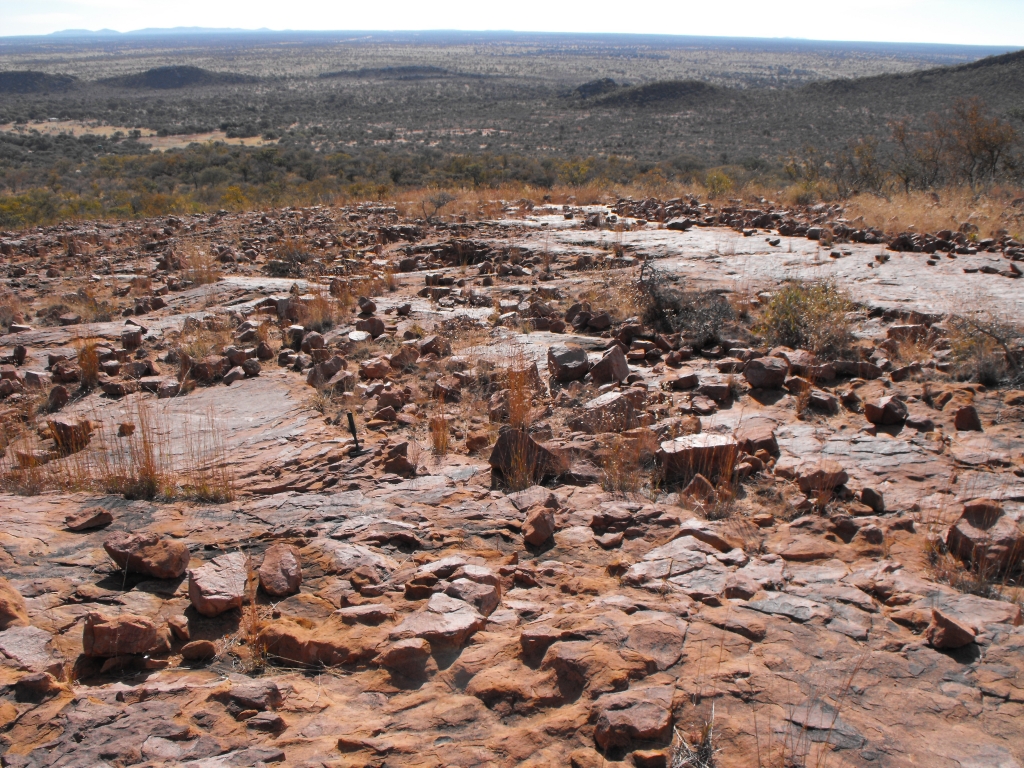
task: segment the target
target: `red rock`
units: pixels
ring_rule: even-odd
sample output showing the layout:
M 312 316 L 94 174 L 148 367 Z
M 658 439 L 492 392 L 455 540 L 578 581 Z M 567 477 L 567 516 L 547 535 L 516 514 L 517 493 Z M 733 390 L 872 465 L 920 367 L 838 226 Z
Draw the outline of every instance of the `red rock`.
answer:
M 772 456 L 779 456 L 779 447 L 775 435 L 774 426 L 769 420 L 753 418 L 741 422 L 734 433 L 739 449 L 754 456 L 759 450 L 764 450 Z
M 414 675 L 422 670 L 431 653 L 430 645 L 425 639 L 416 637 L 398 640 L 387 645 L 375 661 L 379 665 L 406 675 Z
M 177 578 L 184 574 L 190 558 L 188 547 L 184 542 L 166 539 L 161 539 L 156 533 L 147 533 L 131 534 L 127 532 L 119 532 L 111 535 L 104 542 L 104 548 L 118 566 L 128 571 L 165 579 Z
M 824 459 L 813 465 L 804 465 L 798 470 L 797 481 L 800 488 L 806 495 L 817 492 L 829 492 L 849 481 L 849 476 L 842 466 L 833 460 Z
M 167 653 L 170 649 L 170 632 L 166 625 L 158 625 L 149 618 L 126 613 L 109 618 L 97 613 L 91 613 L 87 615 L 83 631 L 83 651 L 86 656 L 108 658 L 126 655 L 153 654 Z
M 586 351 L 577 345 L 555 344 L 548 348 L 547 358 L 549 373 L 554 377 L 556 381 L 564 383 L 581 379 L 588 373 L 590 365 Z
M 207 563 L 197 568 L 189 570 L 189 597 L 193 606 L 202 615 L 212 617 L 241 606 L 244 598 L 248 574 L 248 558 L 242 552 L 232 552 L 214 558 Z
M 637 742 L 659 741 L 667 738 L 671 732 L 673 688 L 667 687 L 636 689 L 604 695 L 595 702 L 594 710 L 597 715 L 594 733 L 595 741 L 603 751 L 611 747 L 628 747 Z
M 5 579 L 0 576 L 0 631 L 13 627 L 30 625 L 25 598 Z
M 753 359 L 747 362 L 743 370 L 743 376 L 754 389 L 781 389 L 785 382 L 789 371 L 789 365 L 784 359 L 777 357 L 764 357 Z
M 890 425 L 898 425 L 904 423 L 907 418 L 908 410 L 904 402 L 893 396 L 886 396 L 875 402 L 868 401 L 864 403 L 864 413 L 867 420 L 873 424 L 885 426 Z
M 488 460 L 489 465 L 500 474 L 506 482 L 522 482 L 527 486 L 546 477 L 557 475 L 569 468 L 563 457 L 533 439 L 526 431 L 506 426 L 499 433 Z
M 535 506 L 529 510 L 522 528 L 524 541 L 534 546 L 541 546 L 552 538 L 555 531 L 555 520 L 551 509 L 543 506 Z
M 710 478 L 716 478 L 723 475 L 731 475 L 737 452 L 737 443 L 734 437 L 712 433 L 699 434 L 682 436 L 670 441 L 662 442 L 657 454 L 657 458 L 664 471 L 666 480 L 670 482 L 691 480 L 698 473 Z
M 370 358 L 360 363 L 359 370 L 360 377 L 367 380 L 384 379 L 391 371 L 391 367 L 389 362 L 381 358 Z
M 433 644 L 438 644 L 461 647 L 470 636 L 484 627 L 487 620 L 472 606 L 465 602 L 442 594 L 433 594 L 424 609 L 409 616 L 389 633 L 391 640 L 399 640 L 414 637 L 422 638 Z
M 976 409 L 973 405 L 964 405 L 957 409 L 954 415 L 954 426 L 957 431 L 982 431 L 982 426 L 981 421 Z
M 263 561 L 259 569 L 259 579 L 260 587 L 269 595 L 276 597 L 281 597 L 297 593 L 302 582 L 302 573 L 301 562 L 298 550 L 289 544 L 279 542 L 272 545 L 266 550 Z
M 111 513 L 102 507 L 92 507 L 67 516 L 65 520 L 65 524 L 68 529 L 75 532 L 93 529 L 103 527 L 110 524 L 113 520 Z
M 629 374 L 629 370 L 625 355 L 620 345 L 616 344 L 607 350 L 600 360 L 591 368 L 590 374 L 594 383 L 600 385 L 607 383 L 624 381 Z
M 956 649 L 974 643 L 976 635 L 974 631 L 968 626 L 938 610 L 933 609 L 931 622 L 925 631 L 925 638 L 932 647 L 938 649 Z
M 382 628 L 361 625 L 347 626 L 338 619 L 333 617 L 315 626 L 311 622 L 295 619 L 281 619 L 270 623 L 261 630 L 260 639 L 270 657 L 302 666 L 334 666 L 367 662 L 376 655 L 376 649 L 387 637 L 387 631 Z
M 207 640 L 197 640 L 190 642 L 183 646 L 181 650 L 182 658 L 188 661 L 205 661 L 216 657 L 217 653 L 216 645 L 213 641 Z
M 592 433 L 622 432 L 639 426 L 639 419 L 632 400 L 625 392 L 611 391 L 589 401 L 572 417 L 566 420 L 566 424 L 575 431 Z
M 1019 560 L 1024 552 L 1024 531 L 1014 519 L 1005 515 L 1002 507 L 999 503 L 989 499 L 976 499 L 965 504 L 961 516 L 949 529 L 946 536 L 946 543 L 950 552 L 962 560 L 983 564 L 990 571 L 999 572 Z

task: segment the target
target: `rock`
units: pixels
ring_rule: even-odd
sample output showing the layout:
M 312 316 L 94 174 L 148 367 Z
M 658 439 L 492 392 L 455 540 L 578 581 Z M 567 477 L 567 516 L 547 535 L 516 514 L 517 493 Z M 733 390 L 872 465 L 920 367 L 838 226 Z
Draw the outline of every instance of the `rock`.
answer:
M 666 741 L 671 734 L 673 687 L 662 686 L 630 690 L 607 694 L 598 698 L 594 705 L 596 720 L 594 735 L 597 744 L 603 751 L 615 747 L 629 747 L 638 742 Z
M 954 426 L 957 431 L 982 431 L 982 426 L 981 421 L 976 409 L 973 405 L 964 405 L 957 409 L 954 415 Z
M 103 527 L 110 524 L 113 520 L 111 513 L 102 507 L 96 507 L 88 508 L 79 512 L 69 515 L 65 519 L 65 524 L 68 529 L 76 532 Z
M 29 620 L 25 598 L 5 579 L 0 576 L 0 631 L 13 627 L 28 626 Z
M 52 388 L 48 396 L 47 403 L 47 410 L 51 412 L 56 412 L 63 408 L 70 400 L 70 394 L 67 388 L 62 385 L 57 385 Z
M 422 356 L 433 354 L 440 358 L 451 355 L 451 345 L 449 341 L 441 336 L 431 335 L 421 340 L 418 345 L 419 354 Z
M 21 677 L 14 685 L 16 701 L 38 703 L 60 692 L 63 688 L 53 675 L 47 672 L 36 672 Z
M 616 344 L 607 350 L 600 360 L 590 369 L 590 374 L 595 384 L 602 385 L 607 383 L 624 381 L 629 374 L 629 370 L 625 355 L 620 345 Z
M 681 369 L 676 376 L 667 381 L 670 388 L 674 391 L 684 391 L 693 389 L 697 387 L 699 383 L 698 376 L 695 372 L 689 369 Z
M 229 386 L 232 384 L 245 378 L 245 373 L 241 366 L 234 366 L 224 376 L 222 380 L 224 384 Z
M 379 604 L 368 603 L 359 605 L 349 606 L 336 611 L 336 615 L 340 617 L 345 624 L 353 624 L 357 623 L 376 626 L 384 622 L 393 619 L 396 613 L 390 606 Z
M 370 315 L 374 314 L 377 308 L 376 304 L 370 299 L 364 296 L 358 297 L 357 304 L 361 314 Z
M 731 475 L 737 452 L 737 441 L 731 436 L 709 433 L 681 436 L 673 440 L 662 442 L 657 453 L 657 459 L 662 468 L 668 482 L 689 482 L 697 473 L 709 478 L 716 478 L 723 475 Z
M 271 657 L 305 667 L 335 666 L 369 662 L 376 654 L 376 650 L 387 638 L 387 632 L 383 628 L 361 625 L 347 626 L 338 618 L 333 616 L 328 620 L 314 624 L 308 621 L 287 618 L 267 623 L 260 632 L 260 640 Z
M 386 330 L 385 323 L 379 318 L 374 316 L 357 320 L 355 327 L 357 331 L 362 331 L 368 333 L 371 338 L 376 338 L 384 334 Z
M 416 637 L 426 640 L 432 644 L 461 647 L 470 636 L 484 627 L 487 621 L 472 605 L 444 594 L 437 593 L 432 595 L 425 608 L 409 616 L 390 633 L 390 639 L 399 640 Z
M 190 554 L 187 546 L 184 542 L 160 538 L 156 533 L 131 534 L 127 532 L 119 532 L 111 535 L 104 542 L 104 549 L 118 566 L 130 572 L 139 573 L 163 579 L 177 578 L 183 575 L 190 559 Z
M 563 383 L 582 379 L 589 370 L 589 361 L 586 351 L 577 345 L 555 344 L 548 348 L 547 359 L 549 371 L 556 381 Z
M 962 560 L 982 566 L 986 571 L 995 575 L 1002 572 L 1020 559 L 1024 549 L 1024 531 L 1014 519 L 1004 514 L 1003 508 L 999 503 L 989 499 L 976 499 L 965 504 L 960 517 L 949 529 L 946 536 L 946 546 L 952 554 Z
M 490 444 L 490 436 L 487 432 L 479 431 L 474 432 L 470 432 L 466 440 L 466 446 L 467 452 L 474 453 L 486 449 Z
M 284 720 L 279 714 L 272 712 L 261 712 L 246 720 L 246 727 L 253 730 L 276 733 L 286 729 L 286 724 Z
M 776 438 L 773 423 L 763 419 L 749 419 L 740 423 L 734 434 L 739 449 L 746 453 L 753 455 L 762 450 L 773 456 L 779 456 L 779 448 Z
M 529 510 L 522 528 L 524 541 L 533 546 L 540 546 L 552 539 L 556 530 L 554 515 L 550 508 L 543 506 L 535 506 Z
M 83 631 L 83 653 L 90 657 L 109 658 L 127 655 L 158 654 L 170 652 L 170 632 L 166 625 L 159 625 L 147 617 L 125 613 L 109 618 L 98 613 L 91 613 L 87 615 Z
M 63 670 L 65 657 L 53 647 L 53 638 L 49 632 L 34 626 L 12 626 L 0 633 L 0 658 L 4 666 L 36 673 L 44 672 L 54 675 L 60 674 Z
M 282 597 L 297 593 L 302 582 L 302 573 L 300 556 L 296 548 L 283 542 L 277 542 L 267 549 L 262 563 L 259 569 L 259 583 L 264 592 L 273 597 Z
M 591 433 L 621 432 L 638 426 L 639 419 L 631 399 L 625 392 L 611 391 L 589 401 L 584 405 L 580 412 L 566 420 L 566 424 L 575 431 Z
M 371 358 L 361 362 L 359 366 L 359 374 L 361 378 L 369 380 L 382 379 L 386 378 L 391 371 L 390 363 L 382 358 Z
M 555 476 L 568 469 L 568 464 L 562 456 L 555 453 L 542 444 L 537 442 L 524 430 L 505 426 L 500 432 L 488 459 L 489 465 L 507 482 L 529 485 L 548 477 Z
M 960 648 L 975 642 L 976 633 L 968 626 L 960 622 L 937 609 L 933 609 L 931 622 L 925 631 L 925 638 L 932 647 L 939 650 Z
M 885 426 L 903 424 L 907 417 L 908 411 L 905 403 L 893 396 L 886 396 L 875 402 L 864 402 L 864 413 L 867 420 L 873 424 Z
M 214 558 L 209 562 L 197 568 L 189 570 L 189 597 L 196 610 L 204 616 L 213 617 L 232 609 L 242 607 L 248 575 L 248 558 L 241 552 L 232 552 Z
M 743 375 L 750 385 L 757 389 L 782 389 L 789 371 L 789 366 L 785 359 L 778 357 L 761 357 L 748 361 L 743 371 Z
M 424 667 L 431 654 L 430 644 L 423 638 L 415 637 L 395 641 L 387 645 L 376 659 L 376 663 L 381 666 L 407 676 L 415 676 L 422 673 Z
M 452 581 L 445 590 L 446 595 L 463 601 L 471 605 L 484 616 L 490 616 L 500 603 L 501 595 L 500 589 L 492 584 L 479 583 L 466 578 L 460 578 Z
M 821 492 L 829 492 L 849 481 L 849 475 L 840 464 L 832 460 L 824 459 L 812 465 L 804 465 L 800 467 L 796 478 L 801 491 L 806 494 Z
M 66 455 L 77 453 L 87 447 L 91 439 L 93 428 L 92 422 L 85 420 L 77 421 L 69 418 L 56 418 L 47 421 L 49 430 L 57 445 L 58 450 L 61 454 Z
M 253 377 L 258 376 L 263 369 L 257 359 L 249 358 L 242 362 L 241 368 L 246 377 Z
M 217 649 L 215 643 L 210 640 L 196 640 L 188 643 L 181 648 L 182 659 L 189 661 L 206 661 L 217 657 Z
M 740 635 L 755 642 L 761 642 L 766 636 L 765 623 L 755 616 L 751 611 L 726 607 L 706 607 L 701 608 L 700 619 L 706 621 L 714 626 Z

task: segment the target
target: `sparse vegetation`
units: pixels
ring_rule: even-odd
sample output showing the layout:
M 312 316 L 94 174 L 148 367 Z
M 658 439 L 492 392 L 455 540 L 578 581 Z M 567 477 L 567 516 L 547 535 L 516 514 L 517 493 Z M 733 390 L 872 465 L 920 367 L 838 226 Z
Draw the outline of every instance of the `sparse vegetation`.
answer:
M 825 357 L 834 357 L 845 351 L 852 339 L 848 314 L 854 309 L 854 305 L 843 290 L 835 282 L 825 281 L 817 283 L 791 283 L 782 287 L 771 296 L 765 305 L 755 328 L 769 346 L 784 346 L 807 349 Z

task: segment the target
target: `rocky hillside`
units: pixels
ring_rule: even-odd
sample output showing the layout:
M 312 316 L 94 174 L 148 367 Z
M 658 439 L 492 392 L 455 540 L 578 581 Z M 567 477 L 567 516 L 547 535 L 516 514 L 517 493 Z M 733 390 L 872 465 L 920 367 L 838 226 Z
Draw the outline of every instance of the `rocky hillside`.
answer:
M 0 233 L 1 421 L 0 742 L 3 766 L 681 766 L 1018 767 L 1024 763 L 1024 633 L 1019 585 L 1024 547 L 1024 392 L 1020 391 L 1020 334 L 1006 321 L 1018 306 L 1021 245 L 1008 237 L 979 241 L 971 230 L 889 235 L 860 228 L 837 208 L 717 208 L 691 200 L 625 200 L 586 208 L 504 203 L 498 218 L 479 222 L 406 220 L 385 203 L 93 224 Z

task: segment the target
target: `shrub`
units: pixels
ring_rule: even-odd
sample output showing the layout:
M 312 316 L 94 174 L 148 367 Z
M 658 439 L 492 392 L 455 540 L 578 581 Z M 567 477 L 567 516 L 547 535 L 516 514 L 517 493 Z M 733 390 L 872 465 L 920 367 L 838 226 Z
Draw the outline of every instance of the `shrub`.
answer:
M 988 386 L 995 386 L 1007 382 L 1015 385 L 1024 382 L 1024 329 L 1012 324 L 993 319 L 976 320 L 960 316 L 954 316 L 949 319 L 950 333 L 950 346 L 954 374 L 958 379 L 975 381 Z
M 848 314 L 855 307 L 845 293 L 831 281 L 815 283 L 793 283 L 785 286 L 774 294 L 765 307 L 755 329 L 770 346 L 784 346 L 807 349 L 819 355 L 832 356 L 838 355 L 848 347 L 852 339 Z
M 663 333 L 681 333 L 683 337 L 691 341 L 699 348 L 711 346 L 719 342 L 722 326 L 735 319 L 735 312 L 725 297 L 713 291 L 682 291 L 670 285 L 661 273 L 645 263 L 637 285 L 642 297 L 643 312 L 642 317 L 644 323 Z

